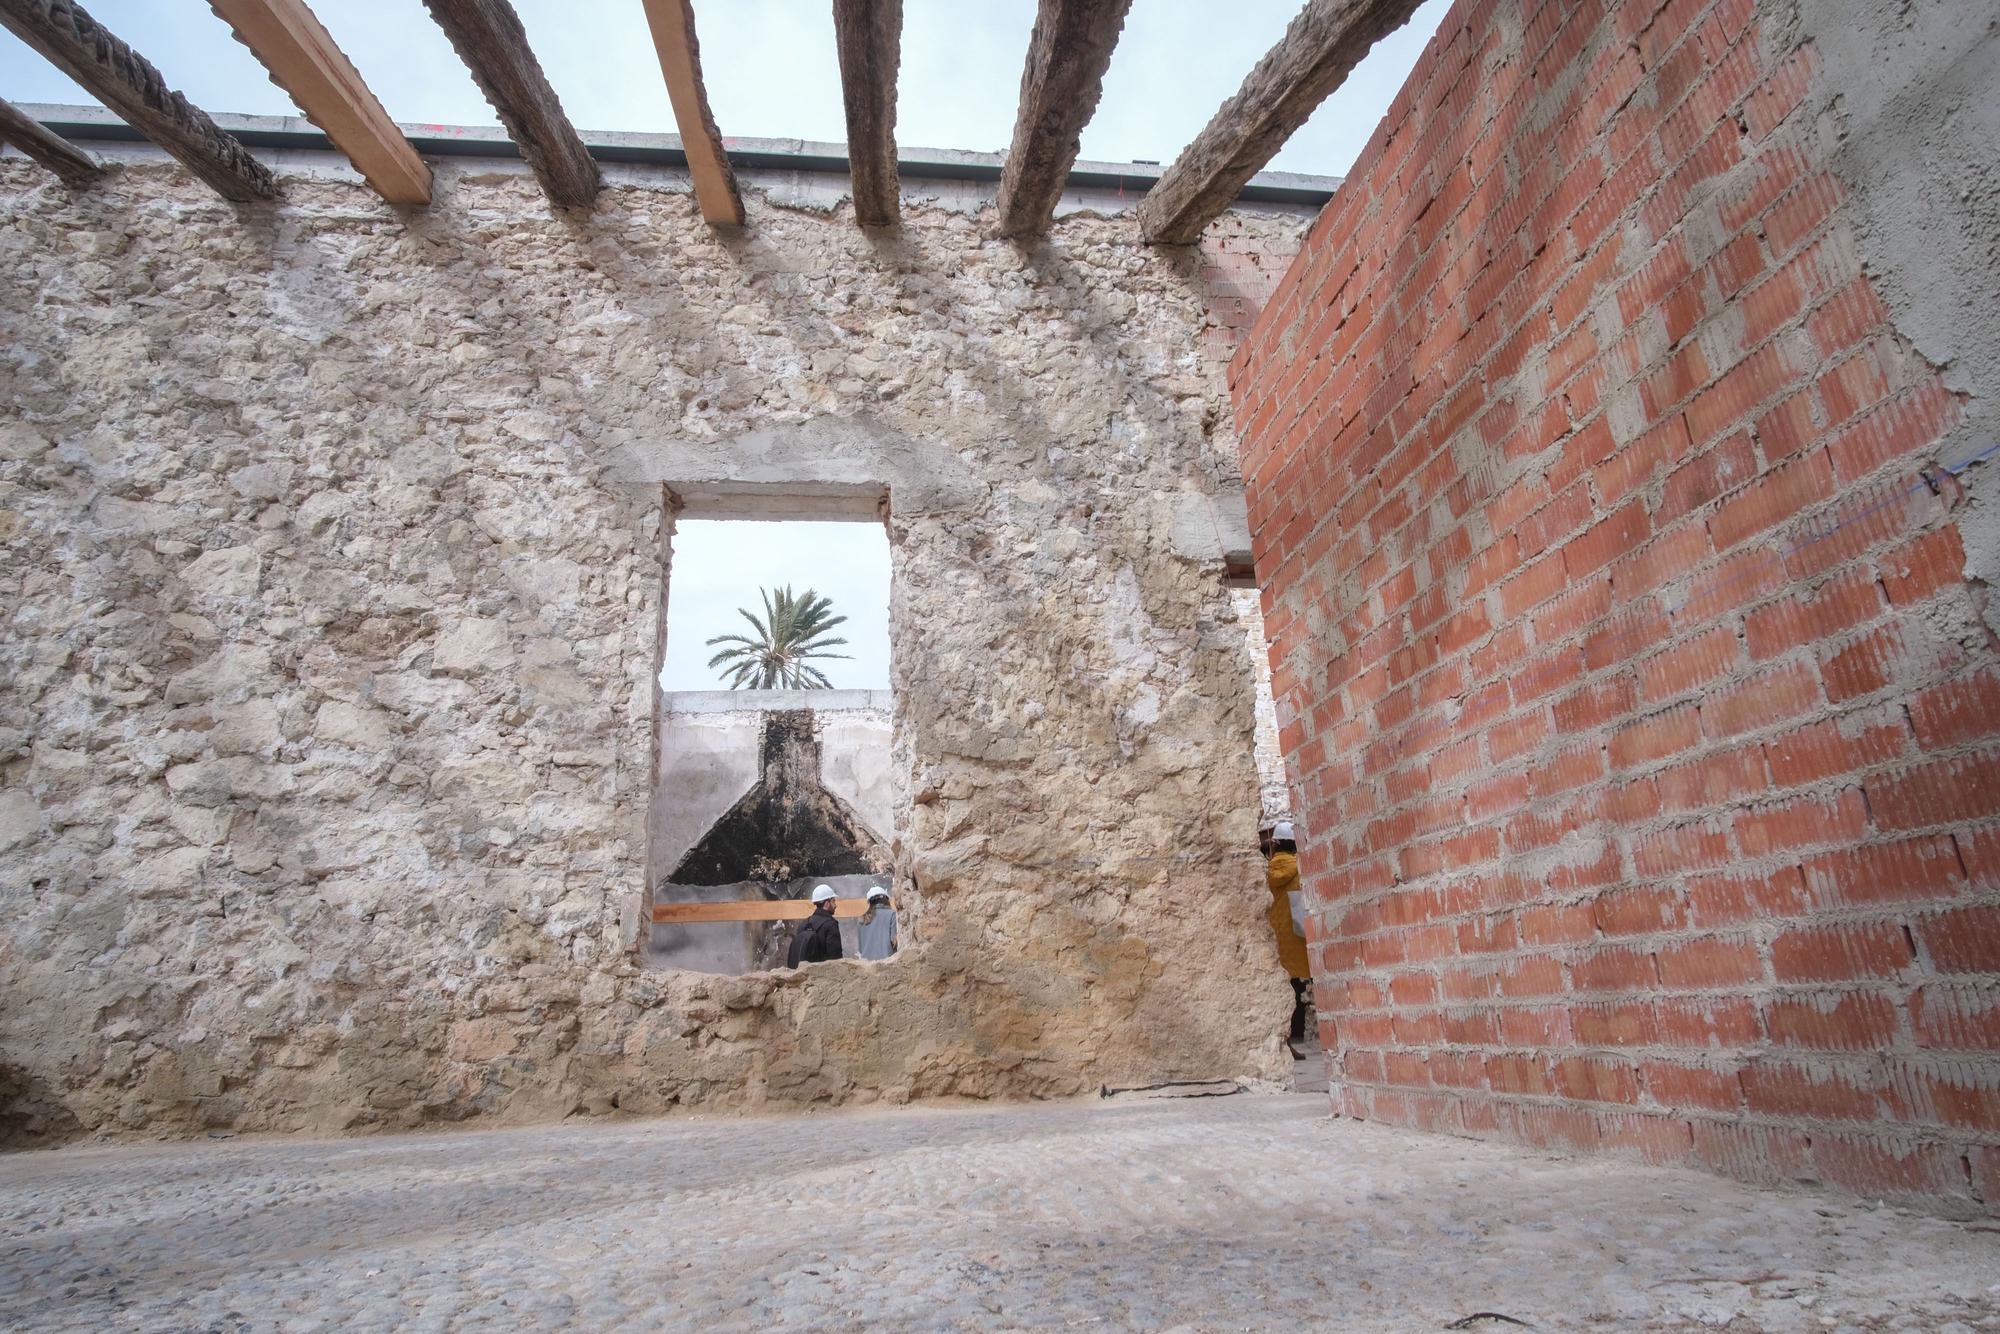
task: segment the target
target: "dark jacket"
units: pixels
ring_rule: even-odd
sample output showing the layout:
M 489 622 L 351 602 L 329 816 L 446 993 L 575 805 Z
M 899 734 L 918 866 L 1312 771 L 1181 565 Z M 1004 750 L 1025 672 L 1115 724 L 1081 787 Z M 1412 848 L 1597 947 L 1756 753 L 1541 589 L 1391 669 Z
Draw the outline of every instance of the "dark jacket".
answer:
M 797 928 L 790 945 L 787 966 L 794 968 L 806 963 L 842 959 L 843 953 L 839 924 L 831 910 L 818 909 Z

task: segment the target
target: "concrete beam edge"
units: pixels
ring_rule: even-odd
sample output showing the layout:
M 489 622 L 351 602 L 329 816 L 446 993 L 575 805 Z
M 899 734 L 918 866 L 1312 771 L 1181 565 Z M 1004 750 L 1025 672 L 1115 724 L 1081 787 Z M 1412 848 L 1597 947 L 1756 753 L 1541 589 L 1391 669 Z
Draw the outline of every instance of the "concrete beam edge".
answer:
M 848 174 L 848 159 L 844 142 L 724 137 L 730 163 L 741 169 L 769 169 Z M 400 129 L 420 153 L 433 156 L 519 158 L 517 148 L 501 127 L 397 122 Z M 105 107 L 19 102 L 19 109 L 70 141 L 139 142 L 144 138 Z M 326 135 L 302 117 L 221 114 L 211 116 L 217 125 L 253 148 L 334 151 Z M 905 146 L 898 151 L 899 173 L 910 179 L 999 181 L 1004 154 Z M 686 166 L 679 135 L 612 131 L 583 131 L 580 135 L 592 156 L 601 162 Z M 1245 202 L 1323 205 L 1343 183 L 1340 177 L 1269 171 L 1254 176 L 1238 197 Z M 1160 164 L 1078 161 L 1069 175 L 1068 187 L 1118 188 L 1142 195 L 1163 173 Z

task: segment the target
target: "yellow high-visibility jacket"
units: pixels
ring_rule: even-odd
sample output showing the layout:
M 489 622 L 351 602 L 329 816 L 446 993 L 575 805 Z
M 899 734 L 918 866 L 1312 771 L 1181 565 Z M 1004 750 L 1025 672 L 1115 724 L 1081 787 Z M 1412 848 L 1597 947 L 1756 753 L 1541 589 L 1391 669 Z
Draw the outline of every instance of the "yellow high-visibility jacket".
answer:
M 1267 866 L 1267 883 L 1272 896 L 1268 911 L 1268 917 L 1277 940 L 1280 960 L 1292 978 L 1309 980 L 1311 975 L 1306 945 L 1294 926 L 1289 897 L 1290 892 L 1299 888 L 1299 875 L 1296 855 L 1289 852 L 1278 852 L 1271 856 Z

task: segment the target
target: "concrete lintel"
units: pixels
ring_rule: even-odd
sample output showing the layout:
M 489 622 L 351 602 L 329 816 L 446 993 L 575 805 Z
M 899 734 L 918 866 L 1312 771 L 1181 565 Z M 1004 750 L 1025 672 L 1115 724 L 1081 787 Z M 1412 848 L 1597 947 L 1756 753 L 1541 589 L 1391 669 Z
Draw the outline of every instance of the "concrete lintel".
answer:
M 1240 488 L 1217 494 L 1184 491 L 1170 498 L 1168 539 L 1173 553 L 1185 559 L 1209 563 L 1220 562 L 1229 570 L 1248 569 L 1252 564 L 1247 498 Z
M 888 489 L 880 484 L 864 483 L 760 484 L 725 482 L 668 483 L 677 503 L 679 517 L 706 520 L 770 521 L 785 520 L 845 521 L 876 521 L 883 517 Z
M 720 440 L 695 440 L 673 436 L 633 440 L 610 449 L 600 476 L 606 485 L 636 489 L 661 485 L 681 500 L 683 517 L 759 519 L 788 518 L 868 519 L 885 512 L 874 508 L 887 496 L 899 517 L 944 512 L 978 504 L 985 494 L 949 445 L 940 439 L 912 437 L 864 413 L 762 427 Z

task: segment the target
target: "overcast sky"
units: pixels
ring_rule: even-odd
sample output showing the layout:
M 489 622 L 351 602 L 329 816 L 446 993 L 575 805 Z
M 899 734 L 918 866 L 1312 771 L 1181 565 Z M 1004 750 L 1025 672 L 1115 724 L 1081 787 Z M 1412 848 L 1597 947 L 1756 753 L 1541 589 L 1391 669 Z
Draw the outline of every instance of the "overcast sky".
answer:
M 705 690 L 726 688 L 705 662 L 717 649 L 706 645 L 707 638 L 726 633 L 756 634 L 736 611 L 744 606 L 761 614 L 760 588 L 787 585 L 801 596 L 808 587 L 832 599 L 832 611 L 850 619 L 832 632 L 850 642 L 836 650 L 852 658 L 816 661 L 835 688 L 887 689 L 889 684 L 888 600 L 890 588 L 890 554 L 884 526 L 874 522 L 768 522 L 679 520 L 672 545 L 668 596 L 668 650 L 660 681 L 667 690 Z
M 1136 0 L 1111 64 L 1102 101 L 1082 140 L 1084 158 L 1170 161 L 1284 31 L 1302 0 Z M 845 140 L 829 0 L 696 0 L 706 85 L 723 135 Z M 1001 151 L 1009 142 L 1035 0 L 906 0 L 898 111 L 898 142 L 913 147 Z M 674 124 L 639 0 L 514 0 L 542 65 L 578 129 L 671 132 Z M 315 11 L 396 120 L 489 126 L 497 121 L 419 0 L 316 0 Z M 295 109 L 201 0 L 87 0 L 90 13 L 156 64 L 170 83 L 207 111 L 294 115 Z M 1337 176 L 1347 169 L 1446 9 L 1446 0 L 1427 0 L 1408 27 L 1384 40 L 1271 164 L 1278 169 Z M 89 102 L 89 97 L 11 35 L 0 31 L 0 95 L 17 102 Z

